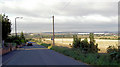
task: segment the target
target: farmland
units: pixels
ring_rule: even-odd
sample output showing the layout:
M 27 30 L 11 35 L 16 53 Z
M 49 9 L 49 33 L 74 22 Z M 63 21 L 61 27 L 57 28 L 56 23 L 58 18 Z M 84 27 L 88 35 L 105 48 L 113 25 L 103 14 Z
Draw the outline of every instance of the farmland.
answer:
M 117 33 L 105 33 L 103 34 L 94 34 L 95 42 L 96 43 L 98 44 L 98 48 L 100 49 L 99 53 L 105 53 L 106 52 L 106 48 L 110 46 L 115 46 L 117 49 L 118 43 L 118 38 L 119 40 L 118 35 Z M 55 33 L 55 45 L 58 46 L 59 46 L 67 47 L 72 48 L 69 46 L 73 44 L 73 36 L 75 33 L 74 34 L 70 33 Z M 39 34 L 35 34 L 31 35 L 32 34 L 26 34 L 26 36 L 24 37 L 33 39 L 37 40 L 42 39 L 42 41 L 43 43 L 52 44 L 52 39 L 51 41 L 52 35 L 52 33 L 43 33 Z M 85 40 L 83 39 L 88 38 L 88 42 L 89 40 L 89 34 L 77 34 L 78 37 L 82 39 L 80 40 Z
M 95 43 L 98 43 L 98 48 L 100 49 L 99 53 L 105 53 L 106 52 L 106 48 L 110 46 L 115 46 L 117 49 L 118 44 L 118 40 L 113 40 L 99 39 L 95 39 Z M 73 42 L 73 38 L 55 38 L 55 43 L 57 46 L 61 46 L 68 47 L 70 48 L 70 44 L 71 46 Z M 51 38 L 46 38 L 42 39 L 45 40 L 42 42 L 52 43 L 52 42 Z M 82 38 L 82 40 L 83 40 L 83 39 Z M 89 42 L 89 39 L 88 40 Z

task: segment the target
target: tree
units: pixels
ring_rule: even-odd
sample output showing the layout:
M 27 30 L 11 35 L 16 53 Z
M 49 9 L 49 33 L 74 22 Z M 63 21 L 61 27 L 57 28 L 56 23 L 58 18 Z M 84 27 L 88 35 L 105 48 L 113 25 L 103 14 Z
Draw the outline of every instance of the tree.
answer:
M 89 38 L 90 38 L 90 42 L 89 47 L 90 48 L 89 51 L 95 53 L 99 51 L 98 46 L 98 44 L 95 45 L 94 34 L 95 33 L 90 33 Z
M 20 37 L 24 40 L 25 40 L 24 33 L 22 31 Z
M 22 31 L 20 35 L 21 43 L 25 43 L 26 41 L 25 36 L 24 38 L 24 33 Z
M 81 38 L 78 38 L 77 35 L 73 35 L 73 47 L 75 48 L 79 48 L 80 46 Z
M 2 15 L 0 13 L 0 42 L 1 44 L 2 36 Z
M 94 37 L 94 33 L 90 33 L 90 37 L 89 35 L 90 40 L 90 44 L 94 44 L 95 42 Z
M 89 47 L 88 47 L 89 46 L 88 39 L 86 38 L 83 41 L 82 40 L 80 45 L 81 45 L 81 48 L 80 49 L 85 52 L 88 52 Z M 82 48 L 82 49 L 81 48 Z
M 11 31 L 11 23 L 9 19 L 8 20 L 8 16 L 5 16 L 5 13 L 2 17 L 2 40 L 5 40 L 7 38 Z

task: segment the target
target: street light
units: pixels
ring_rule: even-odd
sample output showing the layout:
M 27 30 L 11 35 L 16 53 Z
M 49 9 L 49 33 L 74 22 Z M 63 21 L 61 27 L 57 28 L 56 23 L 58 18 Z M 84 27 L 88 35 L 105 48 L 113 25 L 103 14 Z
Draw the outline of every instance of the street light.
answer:
M 15 33 L 17 38 L 17 30 L 16 19 L 20 18 L 21 19 L 24 17 L 16 17 L 15 20 Z
M 52 16 L 53 20 L 53 47 L 55 45 L 54 40 L 54 35 L 55 37 L 54 30 L 54 16 Z

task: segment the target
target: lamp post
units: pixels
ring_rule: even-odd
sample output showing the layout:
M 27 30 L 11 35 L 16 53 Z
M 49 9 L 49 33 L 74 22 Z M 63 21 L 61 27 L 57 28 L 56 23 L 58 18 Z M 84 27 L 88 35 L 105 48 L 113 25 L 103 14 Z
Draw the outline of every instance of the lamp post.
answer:
M 54 32 L 54 16 L 52 16 L 53 20 L 53 47 L 55 45 L 54 40 L 54 35 L 55 37 Z
M 24 17 L 16 17 L 15 20 L 15 34 L 17 38 L 17 30 L 16 19 L 20 18 L 21 19 Z

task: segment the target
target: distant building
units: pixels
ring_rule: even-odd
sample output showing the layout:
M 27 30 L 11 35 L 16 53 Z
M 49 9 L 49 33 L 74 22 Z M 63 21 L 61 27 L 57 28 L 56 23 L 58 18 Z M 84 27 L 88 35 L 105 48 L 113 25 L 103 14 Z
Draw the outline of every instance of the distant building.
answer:
M 33 35 L 35 34 L 31 34 L 29 35 Z
M 81 35 L 89 34 L 91 33 L 77 33 Z M 96 34 L 106 34 L 104 33 L 93 33 Z
M 89 34 L 90 33 L 77 33 L 81 35 Z
M 93 33 L 96 34 L 106 34 L 104 33 Z

